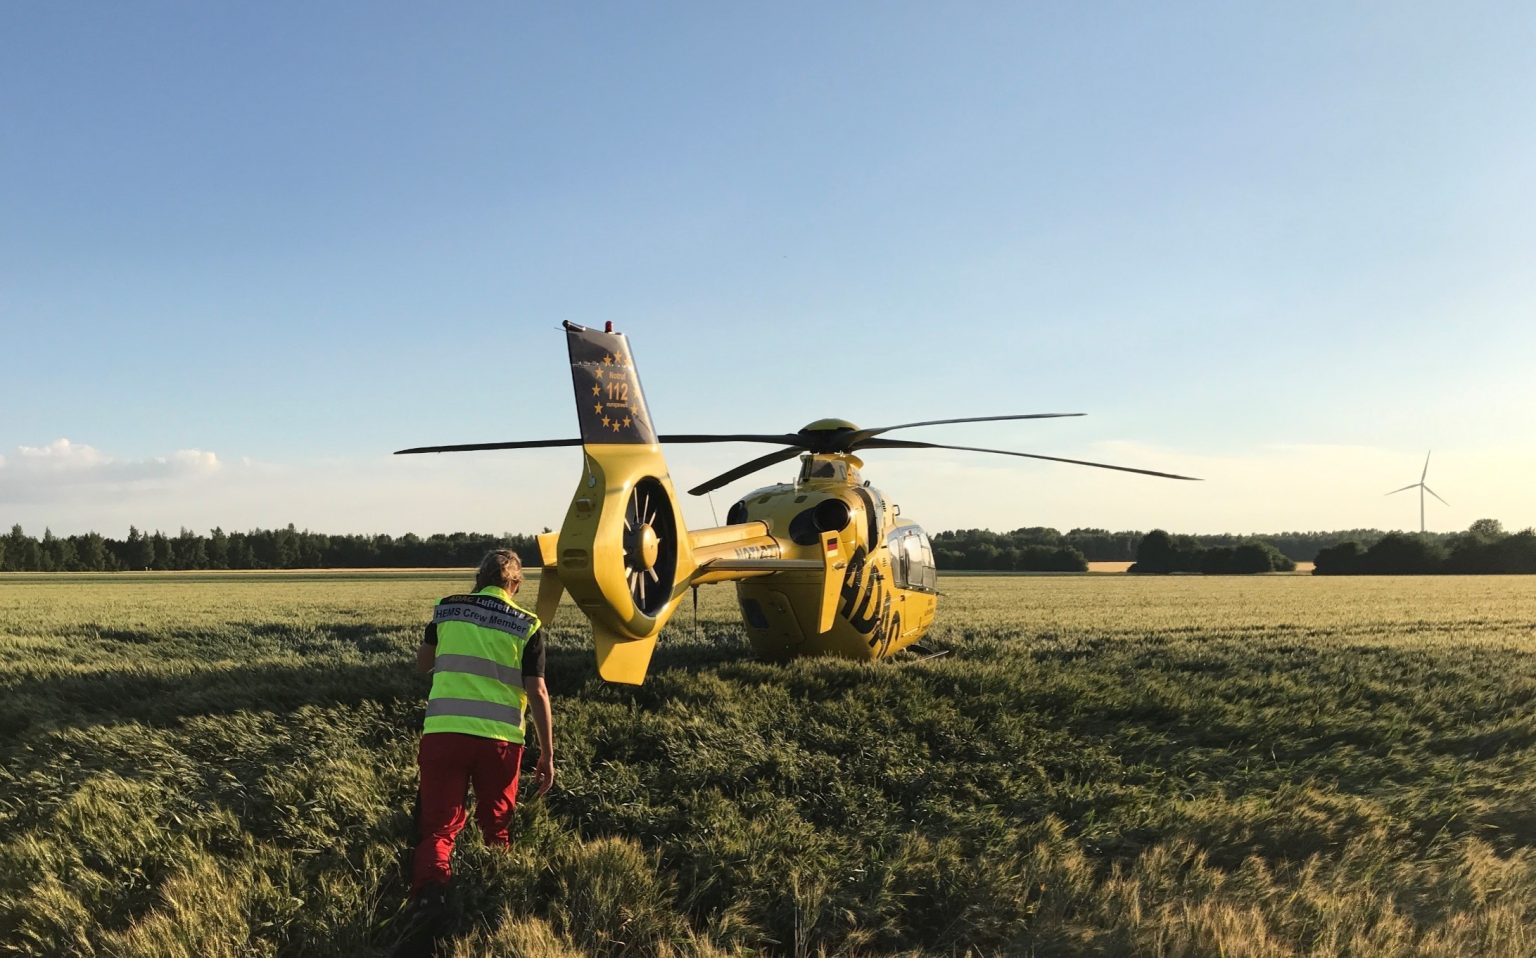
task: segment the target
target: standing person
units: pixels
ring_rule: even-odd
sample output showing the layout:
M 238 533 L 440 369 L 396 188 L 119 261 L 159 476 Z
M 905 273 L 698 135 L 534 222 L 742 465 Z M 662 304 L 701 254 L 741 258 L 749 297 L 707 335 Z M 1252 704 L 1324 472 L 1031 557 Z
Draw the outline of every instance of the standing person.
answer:
M 526 716 L 529 708 L 538 731 L 537 796 L 546 794 L 555 780 L 550 702 L 544 678 L 545 652 L 539 618 L 511 601 L 522 581 L 521 561 L 513 550 L 499 549 L 486 554 L 477 571 L 474 593 L 448 596 L 438 602 L 417 654 L 418 670 L 434 674 L 419 751 L 420 783 L 419 843 L 414 856 L 411 897 L 425 906 L 441 904 L 451 873 L 450 860 L 456 836 L 466 822 L 465 803 L 467 788 L 473 784 L 477 819 L 486 844 L 510 847 L 509 825 L 516 802 Z

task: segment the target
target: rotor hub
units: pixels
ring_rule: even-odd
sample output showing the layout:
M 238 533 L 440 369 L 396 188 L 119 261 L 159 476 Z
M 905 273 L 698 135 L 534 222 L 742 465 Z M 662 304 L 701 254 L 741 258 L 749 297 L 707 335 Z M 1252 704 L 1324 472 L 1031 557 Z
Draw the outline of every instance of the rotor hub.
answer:
M 802 427 L 800 433 L 807 433 L 845 431 L 855 431 L 859 428 L 850 421 L 837 418 L 825 418 L 810 423 Z
M 649 570 L 655 567 L 660 551 L 660 539 L 653 527 L 649 524 L 644 524 L 634 536 L 634 547 L 631 552 L 638 562 L 640 571 Z

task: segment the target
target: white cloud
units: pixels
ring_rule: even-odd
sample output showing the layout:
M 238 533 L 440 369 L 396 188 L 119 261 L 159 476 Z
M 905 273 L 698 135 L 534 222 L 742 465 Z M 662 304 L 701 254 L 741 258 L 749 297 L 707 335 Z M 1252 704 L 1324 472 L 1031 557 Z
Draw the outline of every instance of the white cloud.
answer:
M 19 446 L 14 463 L 0 457 L 0 476 L 12 483 L 24 484 L 31 480 L 68 481 L 88 483 L 128 483 L 168 478 L 205 475 L 217 471 L 221 465 L 215 453 L 199 450 L 179 450 L 167 455 L 140 459 L 119 459 L 104 453 L 92 446 L 60 438 L 44 446 Z
M 137 459 L 116 458 L 90 445 L 61 438 L 42 446 L 18 446 L 14 458 L 0 457 L 0 505 L 66 503 L 81 497 L 115 497 L 130 496 L 148 488 L 175 488 L 184 490 L 204 478 L 220 472 L 221 464 L 216 454 L 201 450 L 179 450 L 166 455 Z
M 55 472 L 90 469 L 110 460 L 89 445 L 73 443 L 68 438 L 60 438 L 43 447 L 20 446 L 17 451 L 19 455 L 18 466 L 34 472 L 44 471 Z

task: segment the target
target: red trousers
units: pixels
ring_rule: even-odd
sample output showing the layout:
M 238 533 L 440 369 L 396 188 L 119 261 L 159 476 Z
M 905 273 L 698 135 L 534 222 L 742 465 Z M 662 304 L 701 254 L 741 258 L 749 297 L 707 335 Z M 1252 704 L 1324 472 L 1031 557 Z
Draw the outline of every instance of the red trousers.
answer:
M 469 784 L 473 783 L 477 819 L 485 842 L 490 845 L 510 846 L 508 827 L 515 807 L 523 745 L 467 734 L 437 732 L 422 735 L 418 757 L 420 770 L 419 841 L 415 854 L 411 891 L 413 895 L 430 884 L 447 884 L 451 874 L 451 856 L 456 837 L 466 823 L 465 800 Z

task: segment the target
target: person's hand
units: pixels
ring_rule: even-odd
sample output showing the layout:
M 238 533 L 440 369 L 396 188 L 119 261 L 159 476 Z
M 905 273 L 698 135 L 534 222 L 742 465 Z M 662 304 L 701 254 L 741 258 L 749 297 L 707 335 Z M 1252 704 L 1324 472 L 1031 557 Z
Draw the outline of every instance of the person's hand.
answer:
M 538 756 L 536 771 L 537 788 L 536 797 L 543 797 L 551 788 L 555 779 L 555 774 L 552 751 L 547 750 L 541 750 Z

